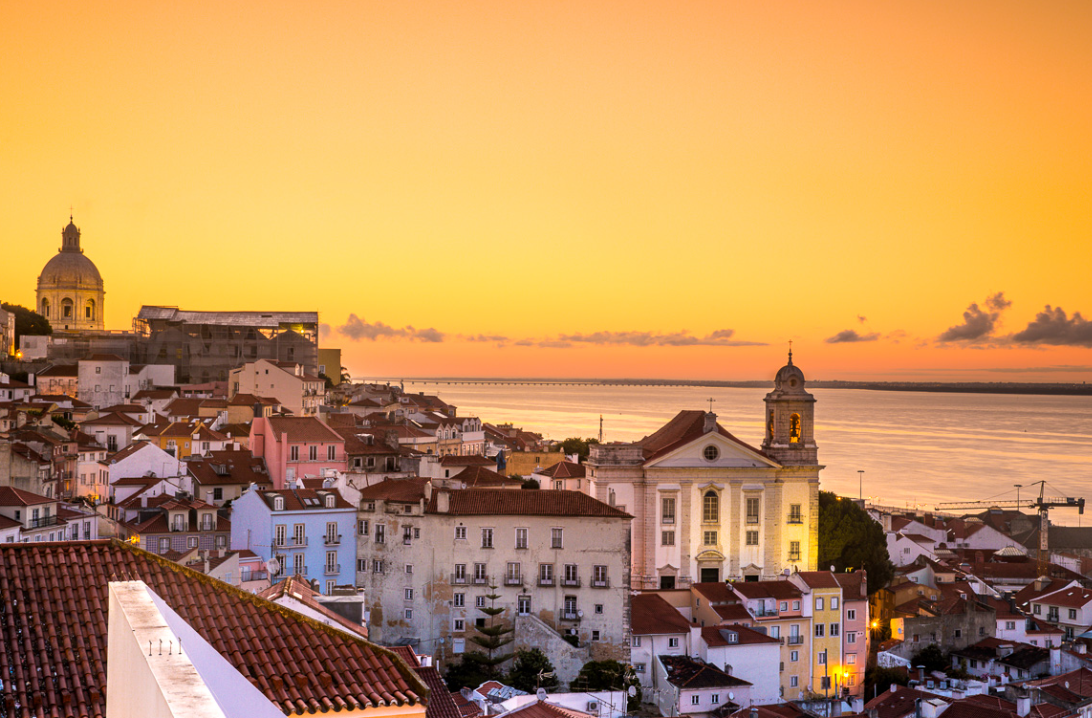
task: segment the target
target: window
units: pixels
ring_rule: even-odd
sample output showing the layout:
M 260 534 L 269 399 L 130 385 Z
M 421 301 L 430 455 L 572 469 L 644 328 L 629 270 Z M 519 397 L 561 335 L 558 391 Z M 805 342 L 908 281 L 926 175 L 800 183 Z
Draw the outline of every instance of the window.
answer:
M 551 528 L 551 549 L 559 549 L 563 548 L 563 528 Z
M 488 577 L 486 573 L 486 563 L 474 563 L 474 584 L 483 584 L 488 582 Z
M 305 530 L 305 524 L 295 524 L 293 534 L 293 544 L 296 546 L 301 546 L 306 545 Z
M 678 648 L 679 644 L 679 638 L 675 637 L 669 637 L 669 648 Z
M 476 608 L 484 608 L 486 605 L 486 598 L 483 596 L 476 596 L 475 602 Z
M 855 644 L 857 635 L 855 631 L 850 631 L 846 636 L 846 640 L 847 644 Z
M 521 564 L 517 562 L 508 562 L 506 566 L 506 572 L 505 583 L 508 584 L 513 585 L 521 583 Z
M 637 663 L 634 667 L 636 673 L 641 674 L 646 672 L 646 663 Z
M 799 443 L 801 439 L 801 416 L 797 413 L 791 413 L 790 418 L 789 435 L 790 443 Z
M 846 614 L 847 620 L 852 621 L 856 619 L 856 609 L 847 609 Z
M 631 639 L 631 646 L 636 648 L 641 646 L 641 636 L 634 635 Z
M 290 448 L 290 461 L 299 461 L 299 445 L 292 445 Z
M 404 588 L 404 599 L 407 601 L 412 601 L 414 596 L 414 588 Z
M 819 623 L 815 623 L 815 637 L 823 637 L 825 630 L 825 624 Z
M 381 544 L 385 543 L 385 524 L 375 524 L 375 543 Z
M 566 564 L 564 568 L 564 580 L 563 578 L 564 585 L 577 586 L 579 585 L 578 568 L 576 564 Z
M 336 452 L 336 446 L 332 445 L 328 447 L 327 456 L 328 460 L 332 461 L 335 460 Z
M 404 610 L 404 616 L 406 620 L 412 620 L 413 616 L 413 609 L 409 608 L 408 608 Z
M 700 696 L 697 694 L 693 694 L 691 697 L 691 704 L 694 705 L 699 705 L 700 703 Z
M 798 687 L 799 681 L 798 676 L 793 675 L 795 676 L 790 676 L 790 687 L 794 687 L 792 688 Z
M 815 597 L 815 610 L 824 610 L 824 597 Z
M 465 593 L 453 593 L 453 607 L 465 607 Z
M 662 524 L 675 524 L 676 499 L 673 497 L 664 497 L 661 502 L 662 506 Z
M 819 652 L 817 657 L 818 659 L 818 664 L 823 665 L 827 664 L 827 651 L 823 650 L 825 651 Z
M 309 447 L 309 461 L 317 461 L 318 455 L 317 456 L 318 447 L 313 445 Z
M 526 595 L 522 595 L 517 597 L 517 611 L 518 615 L 529 615 L 531 612 L 531 597 Z
M 198 539 L 195 535 L 187 538 L 187 545 L 189 549 L 197 548 L 198 543 Z
M 794 524 L 798 524 L 802 523 L 802 517 L 801 504 L 791 504 L 788 519 L 788 523 Z
M 540 564 L 539 579 L 539 584 L 548 586 L 553 585 L 554 576 L 553 569 L 554 569 L 553 564 Z
M 714 693 L 710 696 L 711 700 L 710 703 L 715 704 L 719 704 L 719 695 L 718 693 Z
M 528 530 L 525 528 L 515 528 L 515 549 L 528 549 Z
M 170 550 L 170 538 L 159 538 L 159 551 L 161 554 L 166 552 Z
M 675 546 L 675 531 L 663 531 L 661 534 L 661 542 L 663 546 Z
M 592 587 L 607 587 L 609 584 L 606 565 L 594 565 L 593 570 Z
M 274 511 L 280 511 L 284 510 L 284 498 L 280 496 L 276 496 L 274 499 Z
M 719 523 L 719 498 L 715 491 L 710 490 L 705 493 L 703 500 L 703 522 L 708 523 Z
M 831 597 L 830 602 L 830 609 L 835 610 L 839 608 L 839 597 Z
M 453 579 L 453 583 L 459 584 L 466 583 L 466 564 L 455 564 L 455 569 Z
M 405 572 L 408 576 L 413 574 L 413 564 L 405 564 Z
M 1007 621 L 1005 625 L 1006 630 L 1015 630 L 1015 621 Z
M 357 572 L 366 572 L 367 568 L 367 559 L 357 559 Z
M 799 652 L 794 650 L 790 652 L 790 661 L 793 662 L 797 662 L 799 658 Z
M 482 548 L 493 548 L 493 528 L 483 528 L 481 531 L 481 544 Z
M 466 540 L 467 536 L 467 528 L 464 526 L 455 526 L 455 540 Z
M 746 531 L 745 543 L 749 546 L 757 546 L 759 542 L 758 540 L 759 532 L 754 530 Z
M 957 640 L 958 639 L 962 637 L 962 630 L 960 629 L 955 629 L 954 632 L 954 636 Z
M 830 623 L 830 636 L 835 637 L 840 635 L 840 624 L 836 623 Z
M 1076 609 L 1069 609 L 1068 612 L 1068 618 L 1074 621 L 1077 617 L 1077 613 Z
M 275 546 L 282 546 L 286 545 L 286 537 L 287 525 L 275 525 Z
M 746 523 L 751 524 L 755 524 L 759 523 L 760 499 L 752 497 L 746 499 Z
M 563 490 L 564 486 L 564 481 L 562 480 L 556 480 L 554 483 L 554 489 L 557 490 Z
M 403 526 L 403 545 L 410 545 L 412 541 L 413 535 L 412 527 L 408 526 Z
M 792 606 L 793 604 L 793 611 L 799 611 L 801 608 L 801 602 L 798 600 L 794 600 Z
M 703 531 L 703 545 L 712 546 L 717 545 L 718 537 L 718 532 L 714 530 L 715 531 Z
M 600 631 L 598 630 L 593 630 L 592 632 L 592 636 L 591 640 L 596 642 L 600 640 Z
M 847 664 L 851 665 L 855 665 L 856 663 L 856 654 L 847 654 L 846 659 L 847 657 Z
M 604 604 L 594 604 L 594 613 L 601 616 L 604 612 Z
M 1041 605 L 1039 604 L 1033 604 L 1032 609 L 1033 607 L 1033 614 L 1038 615 L 1041 613 Z
M 465 619 L 455 619 L 453 623 L 453 630 L 456 632 L 461 632 L 465 631 Z

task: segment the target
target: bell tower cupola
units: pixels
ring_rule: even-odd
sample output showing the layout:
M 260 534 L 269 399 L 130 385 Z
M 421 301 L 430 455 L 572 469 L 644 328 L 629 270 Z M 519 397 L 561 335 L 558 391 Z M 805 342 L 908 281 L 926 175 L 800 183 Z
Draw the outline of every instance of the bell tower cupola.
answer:
M 817 448 L 814 438 L 814 410 L 815 398 L 805 390 L 805 378 L 803 372 L 793 364 L 791 346 L 787 364 L 778 371 L 774 380 L 774 389 L 765 397 L 766 411 L 766 430 L 762 448 L 770 456 L 785 465 L 814 465 L 818 463 Z

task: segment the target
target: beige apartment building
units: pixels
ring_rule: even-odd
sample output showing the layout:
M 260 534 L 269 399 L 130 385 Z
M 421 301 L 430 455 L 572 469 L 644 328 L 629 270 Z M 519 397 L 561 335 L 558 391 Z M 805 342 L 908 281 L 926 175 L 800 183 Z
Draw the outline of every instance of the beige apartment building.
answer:
M 765 437 L 760 447 L 751 446 L 722 428 L 713 412 L 684 410 L 659 430 L 639 441 L 592 446 L 587 468 L 588 485 L 593 486 L 596 497 L 633 515 L 633 586 L 640 589 L 684 588 L 695 582 L 721 582 L 727 580 L 772 580 L 786 572 L 815 570 L 817 551 L 819 466 L 814 435 L 814 397 L 806 391 L 803 373 L 792 363 L 791 351 L 787 364 L 776 373 L 774 389 L 765 398 Z
M 319 377 L 307 374 L 303 365 L 291 362 L 281 362 L 262 359 L 232 369 L 229 376 L 229 399 L 240 393 L 267 399 L 276 399 L 284 409 L 296 416 L 317 416 L 325 395 L 325 383 Z
M 495 621 L 521 626 L 508 650 L 536 645 L 553 655 L 563 655 L 576 672 L 585 660 L 615 659 L 628 663 L 630 638 L 629 535 L 631 516 L 579 492 L 494 489 L 453 489 L 434 487 L 430 479 L 391 479 L 362 490 L 358 518 L 357 585 L 364 588 L 370 613 L 369 634 L 372 640 L 389 645 L 406 643 L 446 664 L 479 647 L 473 641 L 476 626 L 490 625 L 490 618 L 479 609 L 494 605 L 505 610 Z

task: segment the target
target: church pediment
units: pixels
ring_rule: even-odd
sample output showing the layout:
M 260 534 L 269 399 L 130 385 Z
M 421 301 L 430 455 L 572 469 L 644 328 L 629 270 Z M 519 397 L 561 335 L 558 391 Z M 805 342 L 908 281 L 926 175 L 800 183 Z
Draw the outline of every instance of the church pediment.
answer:
M 714 549 L 708 549 L 699 553 L 695 556 L 695 560 L 699 562 L 723 562 L 726 558 L 723 553 Z
M 670 468 L 676 467 L 691 468 L 780 468 L 779 463 L 763 455 L 759 450 L 731 437 L 715 432 L 708 432 L 664 455 L 656 458 L 646 464 L 646 467 L 655 467 Z

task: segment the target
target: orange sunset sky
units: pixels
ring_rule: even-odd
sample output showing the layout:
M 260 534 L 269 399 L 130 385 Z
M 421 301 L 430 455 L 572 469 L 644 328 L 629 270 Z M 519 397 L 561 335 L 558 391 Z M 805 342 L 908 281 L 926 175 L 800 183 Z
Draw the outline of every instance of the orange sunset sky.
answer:
M 622 376 L 733 379 L 766 378 L 782 363 L 788 339 L 810 378 L 1084 382 L 1092 372 L 1092 290 L 1088 244 L 1092 227 L 1092 2 L 404 2 L 389 2 L 20 2 L 0 9 L 0 299 L 32 307 L 37 273 L 57 249 L 70 207 L 106 283 L 107 326 L 124 330 L 143 303 L 197 309 L 317 310 L 328 326 L 322 343 L 343 348 L 345 365 L 357 376 Z

